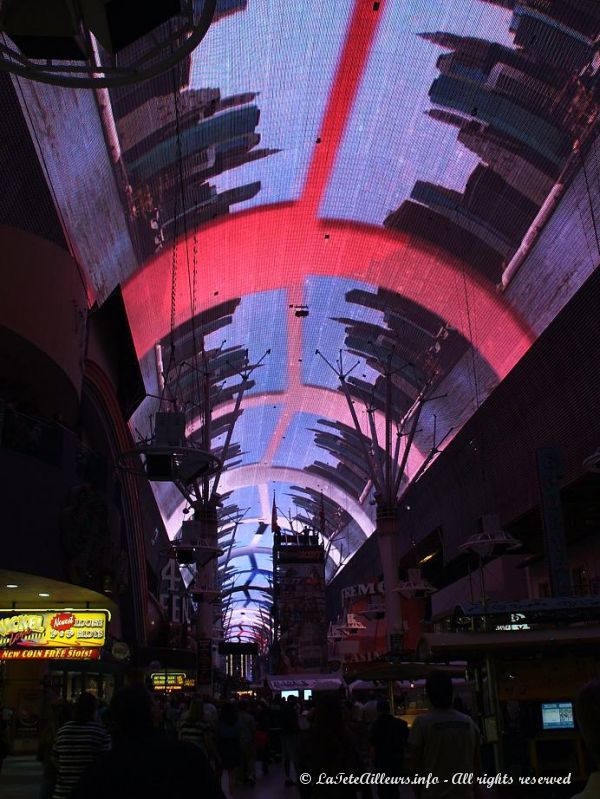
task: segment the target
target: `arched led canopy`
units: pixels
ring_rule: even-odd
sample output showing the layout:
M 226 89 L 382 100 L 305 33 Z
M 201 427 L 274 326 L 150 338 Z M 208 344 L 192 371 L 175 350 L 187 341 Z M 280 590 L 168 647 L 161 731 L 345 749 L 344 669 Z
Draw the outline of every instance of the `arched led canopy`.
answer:
M 597 111 L 595 42 L 600 31 L 600 9 L 581 13 L 577 4 L 538 4 L 501 0 L 383 0 L 375 4 L 354 0 L 315 4 L 308 16 L 303 0 L 265 5 L 258 0 L 218 0 L 218 17 L 174 96 L 171 81 L 110 93 L 112 156 L 108 154 L 94 99 L 62 97 L 23 84 L 20 91 L 71 240 L 99 303 L 121 282 L 133 337 L 149 393 L 160 393 L 161 370 L 174 340 L 177 362 L 195 363 L 202 348 L 223 352 L 222 367 L 213 384 L 217 414 L 211 442 L 218 452 L 234 415 L 238 418 L 219 492 L 252 519 L 268 524 L 273 490 L 286 513 L 288 499 L 305 523 L 319 517 L 320 492 L 334 517 L 338 508 L 353 520 L 338 540 L 330 522 L 330 560 L 336 566 L 353 553 L 374 527 L 362 443 L 335 378 L 315 352 L 334 362 L 341 348 L 359 363 L 347 384 L 364 433 L 384 441 L 382 367 L 394 365 L 394 390 L 389 404 L 394 422 L 401 421 L 434 357 L 438 398 L 424 409 L 406 470 L 408 481 L 432 458 L 441 437 L 460 426 L 512 368 L 596 265 L 593 257 L 568 268 L 539 258 L 535 268 L 526 263 L 504 293 L 495 288 L 537 214 L 566 166 L 570 176 L 578 152 L 585 153 Z M 234 585 L 246 581 L 250 557 L 257 558 L 255 578 L 264 581 L 269 552 L 256 528 L 223 520 L 222 537 L 230 549 L 221 566 Z M 240 415 L 234 405 L 237 358 L 247 349 L 256 362 L 269 347 L 272 355 L 253 377 Z M 180 388 L 188 404 L 188 433 L 200 437 L 203 428 L 194 408 L 194 370 L 187 366 L 163 375 L 168 386 Z M 178 532 L 183 518 L 180 498 L 162 486 L 155 490 L 170 536 Z M 113 155 L 128 189 L 120 196 L 110 167 Z M 151 403 L 146 402 L 131 422 L 143 431 Z M 105 219 L 110 235 L 97 236 L 97 218 Z M 73 135 L 91 144 L 82 154 Z

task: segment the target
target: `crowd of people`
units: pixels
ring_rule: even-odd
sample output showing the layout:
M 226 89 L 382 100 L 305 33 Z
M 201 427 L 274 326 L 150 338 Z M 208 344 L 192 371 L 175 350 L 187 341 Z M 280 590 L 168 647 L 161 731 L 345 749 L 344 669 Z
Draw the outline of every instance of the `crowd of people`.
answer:
M 455 784 L 451 777 L 457 773 L 479 774 L 480 733 L 472 718 L 454 707 L 452 680 L 445 672 L 435 672 L 427 678 L 426 689 L 432 710 L 416 717 L 410 730 L 406 722 L 392 714 L 388 700 L 374 697 L 363 704 L 330 693 L 305 702 L 296 697 L 224 701 L 217 705 L 207 697 L 151 694 L 142 683 L 134 683 L 116 692 L 109 706 L 101 705 L 91 693 L 81 693 L 74 706 L 56 703 L 40 740 L 39 758 L 44 766 L 40 799 L 134 799 L 187 795 L 193 785 L 201 786 L 203 799 L 224 799 L 223 785 L 230 797 L 241 785 L 254 786 L 258 769 L 266 775 L 275 760 L 282 760 L 284 786 L 297 789 L 300 799 L 397 799 L 411 794 L 395 784 L 357 785 L 319 781 L 319 775 L 376 773 L 390 778 L 431 774 L 437 776 L 436 784 L 410 785 L 416 799 L 477 799 L 482 793 L 477 783 Z M 577 707 L 580 728 L 591 757 L 599 759 L 600 679 L 585 687 Z M 580 799 L 590 799 L 598 795 L 599 773 L 595 771 Z
M 229 700 L 216 704 L 208 697 L 152 694 L 139 682 L 117 692 L 108 708 L 89 693 L 82 693 L 73 707 L 61 701 L 55 705 L 40 739 L 39 755 L 44 773 L 40 799 L 91 799 L 102 796 L 150 798 L 164 791 L 176 795 L 177 784 L 189 785 L 189 775 L 202 779 L 205 797 L 222 799 L 221 784 L 233 795 L 240 785 L 254 786 L 258 768 L 265 776 L 274 762 L 282 760 L 284 787 L 296 787 L 301 798 L 372 796 L 370 787 L 318 785 L 318 774 L 361 773 L 369 770 L 397 777 L 408 772 L 409 725 L 393 716 L 388 702 L 373 695 L 364 705 L 336 694 L 323 694 L 315 701 L 302 701 L 299 697 Z M 377 786 L 378 799 L 392 799 L 400 795 L 396 785 Z M 418 735 L 413 742 L 425 752 L 429 727 L 416 725 Z M 316 777 L 306 785 L 299 778 L 303 772 Z M 456 733 L 460 715 L 452 717 L 454 738 Z M 452 682 L 448 676 L 447 686 L 452 693 Z

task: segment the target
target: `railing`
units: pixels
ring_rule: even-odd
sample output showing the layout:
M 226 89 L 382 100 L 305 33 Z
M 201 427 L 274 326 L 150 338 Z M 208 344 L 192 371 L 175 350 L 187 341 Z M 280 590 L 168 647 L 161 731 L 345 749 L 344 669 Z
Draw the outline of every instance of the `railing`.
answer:
M 64 460 L 71 460 L 71 467 L 82 481 L 101 487 L 105 486 L 107 473 L 107 463 L 104 458 L 83 444 L 72 431 L 60 424 L 34 415 L 15 410 L 4 403 L 0 402 L 0 448 L 35 458 L 49 465 L 61 468 L 68 466 Z
M 0 404 L 0 447 L 6 449 L 33 457 L 55 466 L 61 466 L 63 461 L 64 441 L 64 434 L 65 430 L 61 425 L 43 420 L 34 416 L 18 412 L 5 405 Z

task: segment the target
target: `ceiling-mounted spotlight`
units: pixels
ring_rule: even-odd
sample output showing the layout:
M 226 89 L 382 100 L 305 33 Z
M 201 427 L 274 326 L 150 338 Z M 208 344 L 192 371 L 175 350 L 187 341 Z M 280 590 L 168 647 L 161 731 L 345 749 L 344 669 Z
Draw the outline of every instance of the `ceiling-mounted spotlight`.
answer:
M 176 560 L 179 565 L 191 565 L 195 563 L 195 556 L 193 550 L 190 548 L 186 549 L 182 548 L 175 548 L 174 552 Z
M 182 565 L 189 565 L 194 564 L 198 567 L 202 567 L 215 558 L 223 554 L 223 550 L 219 545 L 216 537 L 206 534 L 201 523 L 192 519 L 192 521 L 184 521 L 182 525 L 181 536 L 172 541 L 172 550 L 178 563 Z
M 152 438 L 139 442 L 134 449 L 120 454 L 119 464 L 122 469 L 136 475 L 147 477 L 150 481 L 177 482 L 187 485 L 200 477 L 214 474 L 219 468 L 221 464 L 217 457 L 186 439 L 185 432 L 186 422 L 184 413 L 177 411 L 159 411 L 154 416 L 154 429 Z
M 293 307 L 295 317 L 300 318 L 306 318 L 309 314 L 309 310 L 308 306 L 304 305 L 295 305 L 289 307 Z

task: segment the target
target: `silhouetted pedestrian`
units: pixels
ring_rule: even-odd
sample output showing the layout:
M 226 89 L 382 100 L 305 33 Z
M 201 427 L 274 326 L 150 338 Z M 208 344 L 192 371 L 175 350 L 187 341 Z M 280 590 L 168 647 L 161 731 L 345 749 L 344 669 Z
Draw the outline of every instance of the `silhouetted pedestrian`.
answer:
M 222 707 L 217 727 L 217 748 L 220 761 L 220 769 L 228 773 L 228 787 L 230 796 L 235 790 L 237 781 L 237 775 L 243 764 L 242 743 L 242 726 L 239 719 L 238 709 L 234 704 L 227 702 Z
M 132 685 L 116 693 L 109 708 L 109 713 L 113 738 L 113 749 L 96 760 L 83 774 L 70 799 L 163 799 L 168 796 L 181 797 L 190 795 L 190 784 L 202 785 L 202 799 L 225 799 L 203 751 L 196 745 L 167 737 L 154 726 L 155 716 L 152 697 L 142 685 Z
M 572 799 L 597 799 L 600 795 L 600 678 L 595 678 L 586 684 L 580 692 L 576 701 L 576 719 L 588 752 L 594 763 L 596 770 L 590 774 L 586 785 L 583 791 Z
M 452 708 L 453 696 L 453 688 L 451 676 L 446 671 L 432 672 L 426 679 L 426 692 L 433 709 L 429 713 L 416 717 L 411 729 L 410 740 L 412 755 L 412 765 L 415 772 L 426 775 L 430 773 L 440 781 L 436 784 L 432 784 L 427 788 L 415 788 L 415 794 L 429 799 L 471 799 L 481 793 L 477 785 L 452 785 L 452 778 L 455 773 L 472 773 L 476 775 L 480 772 L 479 757 L 480 734 L 476 725 L 470 717 Z
M 324 774 L 334 778 L 339 774 L 360 776 L 365 770 L 364 763 L 360 757 L 355 741 L 344 723 L 344 714 L 340 699 L 336 696 L 323 696 L 317 698 L 311 727 L 303 736 L 299 749 L 299 772 L 311 774 L 312 780 L 306 785 L 300 781 L 298 786 L 301 799 L 356 799 L 357 795 L 365 799 L 371 799 L 370 789 L 367 785 L 335 784 L 319 784 L 319 775 Z
M 286 702 L 282 705 L 280 717 L 281 731 L 281 747 L 285 778 L 285 786 L 288 787 L 295 785 L 291 775 L 291 766 L 294 765 L 294 776 L 298 778 L 298 746 L 300 729 L 299 722 L 299 714 L 295 696 L 289 696 Z
M 52 756 L 56 769 L 56 776 L 53 793 L 53 799 L 65 799 L 70 796 L 72 790 L 87 767 L 104 752 L 110 749 L 111 739 L 105 727 L 96 720 L 97 700 L 92 693 L 82 693 L 76 703 L 73 720 L 64 724 L 57 732 L 52 751 Z
M 408 725 L 404 720 L 396 718 L 391 714 L 390 703 L 386 700 L 379 700 L 377 704 L 378 715 L 371 727 L 369 738 L 371 761 L 373 765 L 373 770 L 377 773 L 384 773 L 390 777 L 400 777 L 405 771 L 404 766 L 405 754 L 409 733 Z M 382 799 L 394 799 L 399 796 L 399 785 L 379 785 L 378 790 L 378 796 Z

